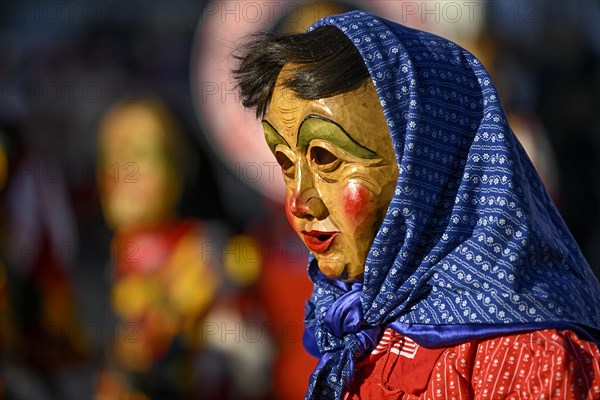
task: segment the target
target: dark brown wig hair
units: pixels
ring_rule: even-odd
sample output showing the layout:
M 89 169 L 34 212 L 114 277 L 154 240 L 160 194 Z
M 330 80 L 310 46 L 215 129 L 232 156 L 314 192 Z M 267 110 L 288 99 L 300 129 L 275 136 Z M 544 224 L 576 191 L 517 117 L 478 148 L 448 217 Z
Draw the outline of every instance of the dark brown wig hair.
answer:
M 239 61 L 237 68 L 233 70 L 233 75 L 240 93 L 243 105 L 248 108 L 256 108 L 256 114 L 259 118 L 265 115 L 279 72 L 285 64 L 294 64 L 291 77 L 284 82 L 284 86 L 294 91 L 298 97 L 307 100 L 314 100 L 332 96 L 357 89 L 370 76 L 360 54 L 349 39 L 339 29 L 329 26 L 324 26 L 302 34 L 290 34 L 278 36 L 264 33 L 251 36 L 250 42 L 240 46 L 233 56 Z

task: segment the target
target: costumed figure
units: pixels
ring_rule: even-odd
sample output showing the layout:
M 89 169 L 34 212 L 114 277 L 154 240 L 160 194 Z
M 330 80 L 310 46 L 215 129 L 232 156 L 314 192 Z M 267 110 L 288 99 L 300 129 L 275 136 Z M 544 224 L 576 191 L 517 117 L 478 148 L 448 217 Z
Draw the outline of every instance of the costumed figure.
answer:
M 49 161 L 48 154 L 27 141 L 27 123 L 20 121 L 6 124 L 6 137 L 3 131 L 0 140 L 0 241 L 2 248 L 0 259 L 0 346 L 0 398 L 73 398 L 73 383 L 80 377 L 76 373 L 89 364 L 91 357 L 91 346 L 81 333 L 81 311 L 76 303 L 76 294 L 74 270 L 77 251 L 75 220 L 67 186 L 61 168 Z
M 106 221 L 115 232 L 112 244 L 112 278 L 111 303 L 119 322 L 111 340 L 107 367 L 99 376 L 96 397 L 143 398 L 261 398 L 269 388 L 265 381 L 271 356 L 266 340 L 255 341 L 250 352 L 239 338 L 244 323 L 257 324 L 260 319 L 257 301 L 247 295 L 260 270 L 261 255 L 249 253 L 259 247 L 247 236 L 234 236 L 230 238 L 220 222 L 183 219 L 175 213 L 183 185 L 185 152 L 180 129 L 166 107 L 159 100 L 144 100 L 140 102 L 117 104 L 104 117 L 100 130 L 100 187 L 101 203 Z
M 114 106 L 104 117 L 100 131 L 100 167 L 99 181 L 102 207 L 107 223 L 115 232 L 112 244 L 112 285 L 111 302 L 120 324 L 111 340 L 109 368 L 100 376 L 97 397 L 112 396 L 127 398 L 144 398 L 152 394 L 175 396 L 189 393 L 192 387 L 193 351 L 198 344 L 193 342 L 203 318 L 214 299 L 219 283 L 214 258 L 202 253 L 203 243 L 219 236 L 197 220 L 181 220 L 174 211 L 182 190 L 182 149 L 178 129 L 171 115 L 160 102 L 147 100 L 139 103 L 125 103 Z
M 488 72 L 472 54 L 446 39 L 357 11 L 321 19 L 306 34 L 258 37 L 236 55 L 240 62 L 234 73 L 245 107 L 254 107 L 263 123 L 267 143 L 282 169 L 286 185 L 286 211 L 289 222 L 310 250 L 308 274 L 315 287 L 306 307 L 304 345 L 319 360 L 308 385 L 306 399 L 377 398 L 600 398 L 600 286 L 545 189 L 530 160 L 509 127 L 497 93 Z

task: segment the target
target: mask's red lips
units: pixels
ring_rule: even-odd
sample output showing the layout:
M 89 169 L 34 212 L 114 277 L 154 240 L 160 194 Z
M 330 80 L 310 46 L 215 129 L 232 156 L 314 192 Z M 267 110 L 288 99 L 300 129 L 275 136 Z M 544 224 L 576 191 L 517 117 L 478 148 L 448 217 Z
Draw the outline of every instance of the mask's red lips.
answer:
M 301 233 L 303 234 L 305 243 L 310 250 L 315 253 L 322 253 L 327 251 L 338 232 L 330 232 L 316 231 L 302 231 Z

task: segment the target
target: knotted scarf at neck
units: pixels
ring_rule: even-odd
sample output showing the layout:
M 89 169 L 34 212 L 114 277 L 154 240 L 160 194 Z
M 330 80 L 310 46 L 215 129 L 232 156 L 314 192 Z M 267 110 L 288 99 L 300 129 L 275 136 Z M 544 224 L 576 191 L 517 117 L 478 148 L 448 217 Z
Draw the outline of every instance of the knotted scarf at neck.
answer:
M 383 331 L 381 326 L 365 326 L 360 298 L 363 287 L 362 283 L 349 284 L 330 279 L 321 274 L 316 264 L 316 260 L 312 260 L 309 267 L 309 275 L 315 286 L 315 290 L 311 299 L 307 304 L 303 342 L 305 347 L 310 354 L 320 359 L 312 376 L 307 398 L 341 398 L 342 394 L 346 390 L 355 370 L 355 361 L 361 358 L 376 346 Z

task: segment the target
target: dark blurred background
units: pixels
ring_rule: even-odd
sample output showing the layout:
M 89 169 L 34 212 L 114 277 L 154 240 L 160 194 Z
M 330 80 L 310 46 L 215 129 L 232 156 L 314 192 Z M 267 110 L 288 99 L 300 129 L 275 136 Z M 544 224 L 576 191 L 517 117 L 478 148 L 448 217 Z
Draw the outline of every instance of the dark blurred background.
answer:
M 216 116 L 212 109 L 207 117 L 199 100 L 195 66 L 207 61 L 206 42 L 218 46 L 220 31 L 211 31 L 211 21 L 223 25 L 246 22 L 248 29 L 286 30 L 312 2 L 230 2 L 145 0 L 140 1 L 0 1 L 0 181 L 2 189 L 0 292 L 0 398 L 19 399 L 63 398 L 301 398 L 314 362 L 301 349 L 302 307 L 311 289 L 305 271 L 307 253 L 287 227 L 282 206 L 231 166 L 238 156 L 215 144 L 214 136 L 228 135 L 205 121 Z M 494 77 L 513 128 L 529 152 L 565 220 L 595 273 L 600 276 L 600 31 L 600 2 L 589 0 L 570 1 L 490 1 L 452 2 L 368 1 L 318 3 L 319 14 L 359 8 L 452 38 L 481 58 Z M 106 223 L 101 180 L 115 171 L 100 163 L 99 134 L 107 113 L 115 103 L 136 103 L 158 98 L 179 128 L 181 195 L 175 209 L 164 213 L 164 221 L 135 229 L 136 236 L 155 240 L 143 253 L 164 246 L 166 265 L 179 250 L 180 225 L 200 227 L 199 246 L 215 245 L 219 258 L 209 269 L 216 278 L 190 277 L 210 300 L 187 321 L 175 319 L 173 332 L 158 334 L 167 345 L 149 342 L 148 348 L 157 349 L 139 362 L 119 360 L 114 351 L 141 351 L 117 349 L 128 333 L 146 338 L 159 328 L 151 324 L 150 311 L 127 319 L 120 314 L 115 292 L 118 281 L 141 275 L 143 260 L 119 276 L 115 246 L 124 240 L 118 228 Z M 171 301 L 171 278 L 160 277 L 151 293 L 163 293 L 158 308 Z M 276 10 L 267 23 L 258 25 L 255 10 Z M 248 251 L 252 248 L 263 254 L 249 260 Z M 138 301 L 125 296 L 125 303 Z

